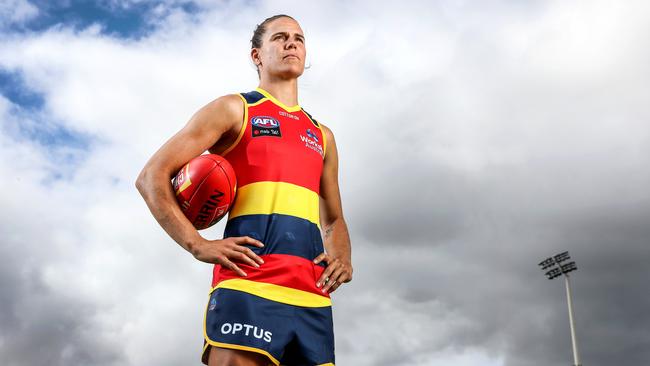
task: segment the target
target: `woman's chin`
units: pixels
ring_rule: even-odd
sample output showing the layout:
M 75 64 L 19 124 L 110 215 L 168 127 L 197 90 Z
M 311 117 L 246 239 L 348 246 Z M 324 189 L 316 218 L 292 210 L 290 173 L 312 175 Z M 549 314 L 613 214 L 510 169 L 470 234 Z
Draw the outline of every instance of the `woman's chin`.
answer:
M 304 67 L 287 67 L 278 70 L 272 73 L 273 75 L 282 79 L 286 79 L 297 78 L 303 74 L 304 72 Z

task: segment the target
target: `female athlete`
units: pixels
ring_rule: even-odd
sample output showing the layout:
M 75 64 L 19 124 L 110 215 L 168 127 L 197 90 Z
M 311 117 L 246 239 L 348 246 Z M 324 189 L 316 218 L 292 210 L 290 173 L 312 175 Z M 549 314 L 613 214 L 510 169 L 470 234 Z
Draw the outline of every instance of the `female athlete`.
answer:
M 210 366 L 306 365 L 334 365 L 334 342 L 330 294 L 352 278 L 351 249 L 347 226 L 343 217 L 338 184 L 338 157 L 335 140 L 331 131 L 298 105 L 298 78 L 304 72 L 306 51 L 304 34 L 297 21 L 286 15 L 276 15 L 263 21 L 254 31 L 250 56 L 259 74 L 259 86 L 254 91 L 223 96 L 207 104 L 194 114 L 187 124 L 158 150 L 147 163 L 137 178 L 136 185 L 153 215 L 170 237 L 200 261 L 214 264 L 212 284 L 206 309 L 202 361 Z M 176 202 L 170 180 L 183 165 L 206 150 L 224 156 L 233 166 L 237 175 L 238 191 L 229 215 L 223 240 L 204 239 L 186 218 Z

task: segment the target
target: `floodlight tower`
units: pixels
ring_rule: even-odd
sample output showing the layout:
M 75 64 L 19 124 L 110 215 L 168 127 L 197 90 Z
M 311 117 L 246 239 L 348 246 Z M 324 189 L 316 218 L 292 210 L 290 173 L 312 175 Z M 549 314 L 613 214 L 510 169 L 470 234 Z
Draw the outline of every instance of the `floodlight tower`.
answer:
M 576 337 L 572 301 L 571 290 L 569 278 L 569 272 L 577 270 L 577 267 L 574 261 L 564 264 L 560 263 L 570 259 L 568 251 L 556 255 L 552 257 L 550 257 L 539 263 L 543 271 L 552 268 L 545 273 L 549 280 L 551 280 L 564 274 L 565 279 L 568 307 L 570 324 L 573 353 L 575 366 L 581 366 Z

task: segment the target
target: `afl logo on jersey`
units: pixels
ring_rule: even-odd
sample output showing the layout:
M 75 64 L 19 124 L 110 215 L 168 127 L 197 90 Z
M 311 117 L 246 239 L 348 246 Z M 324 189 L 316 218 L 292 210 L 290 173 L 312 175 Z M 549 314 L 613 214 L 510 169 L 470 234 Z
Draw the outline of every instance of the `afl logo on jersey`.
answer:
M 251 122 L 255 126 L 267 128 L 279 128 L 280 124 L 279 121 L 274 118 L 265 116 L 256 116 L 258 117 L 253 117 Z
M 280 122 L 276 119 L 272 117 L 266 116 L 256 116 L 251 119 L 252 131 L 252 137 L 269 136 L 277 137 L 281 137 Z

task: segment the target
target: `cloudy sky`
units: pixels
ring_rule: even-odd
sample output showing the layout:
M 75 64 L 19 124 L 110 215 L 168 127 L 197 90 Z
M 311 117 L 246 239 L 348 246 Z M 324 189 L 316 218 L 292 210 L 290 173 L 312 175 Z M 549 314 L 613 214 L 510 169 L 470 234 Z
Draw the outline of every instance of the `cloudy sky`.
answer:
M 572 275 L 578 341 L 584 365 L 650 364 L 650 265 L 650 31 L 650 6 L 644 1 L 415 1 L 383 2 L 364 0 L 317 2 L 286 1 L 148 0 L 55 1 L 1 0 L 0 5 L 0 172 L 0 364 L 10 366 L 39 365 L 200 365 L 202 322 L 212 268 L 195 260 L 162 232 L 134 187 L 134 179 L 147 160 L 199 108 L 220 95 L 256 88 L 257 76 L 248 55 L 253 27 L 269 15 L 288 12 L 300 21 L 307 37 L 309 69 L 301 79 L 300 104 L 335 132 L 341 158 L 340 179 L 344 208 L 353 243 L 354 280 L 334 294 L 337 365 L 438 365 L 525 366 L 568 365 L 573 361 L 563 280 L 548 281 L 536 263 L 549 256 L 568 249 L 580 269 Z M 220 238 L 222 223 L 202 233 L 209 238 Z

